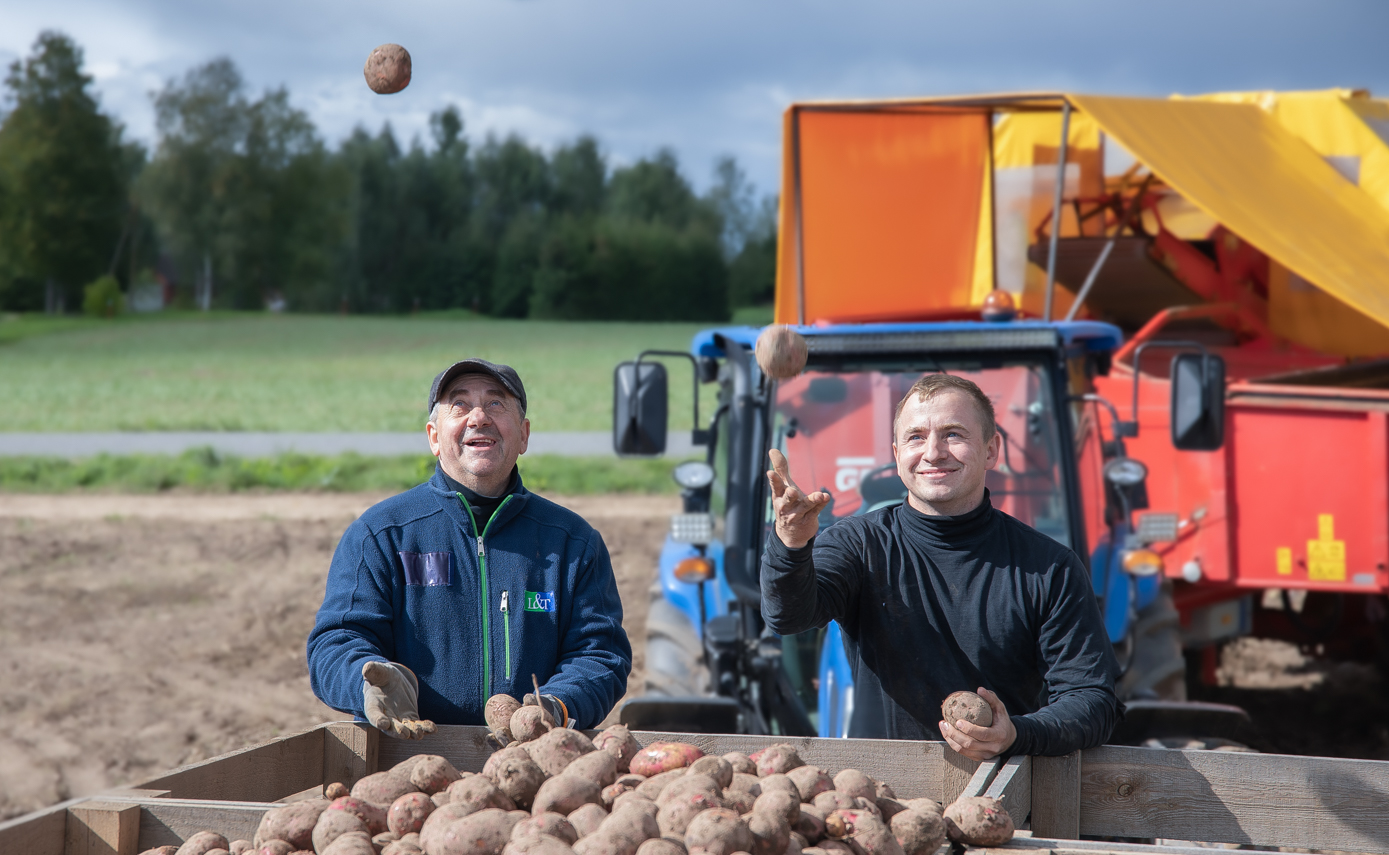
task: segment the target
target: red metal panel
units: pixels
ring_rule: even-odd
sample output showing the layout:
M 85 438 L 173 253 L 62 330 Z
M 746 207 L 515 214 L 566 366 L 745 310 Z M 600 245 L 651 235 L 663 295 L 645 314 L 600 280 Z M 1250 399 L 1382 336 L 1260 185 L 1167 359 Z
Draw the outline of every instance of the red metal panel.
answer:
M 1385 413 L 1304 408 L 1286 403 L 1280 407 L 1236 404 L 1229 407 L 1227 443 L 1233 451 L 1234 502 L 1240 511 L 1237 538 L 1239 584 L 1246 587 L 1284 587 L 1369 593 L 1386 589 L 1385 556 L 1389 522 L 1386 495 Z

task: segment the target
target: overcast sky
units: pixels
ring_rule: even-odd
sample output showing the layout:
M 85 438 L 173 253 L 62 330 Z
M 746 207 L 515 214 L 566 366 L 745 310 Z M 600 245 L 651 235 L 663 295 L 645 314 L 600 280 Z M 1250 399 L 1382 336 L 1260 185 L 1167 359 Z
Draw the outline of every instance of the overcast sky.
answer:
M 451 103 L 461 107 L 469 137 L 514 132 L 547 147 L 586 132 L 598 137 L 613 163 L 625 163 L 669 145 L 698 186 L 707 185 L 716 156 L 733 153 L 764 192 L 777 189 L 781 111 L 793 100 L 1057 89 L 1115 94 L 1160 95 L 1234 89 L 1360 87 L 1389 97 L 1389 0 L 1103 0 L 935 2 L 704 0 L 402 0 L 369 3 L 319 0 L 177 0 L 0 0 L 0 57 L 6 64 L 27 54 L 40 30 L 61 29 L 82 46 L 104 108 L 124 122 L 130 134 L 151 143 L 155 133 L 149 93 L 194 66 L 225 54 L 238 65 L 253 92 L 283 84 L 333 145 L 360 123 L 374 131 L 389 120 L 403 141 L 427 131 L 428 114 Z M 366 88 L 361 68 L 371 48 L 386 41 L 404 44 L 413 56 L 414 81 L 402 94 L 378 97 Z

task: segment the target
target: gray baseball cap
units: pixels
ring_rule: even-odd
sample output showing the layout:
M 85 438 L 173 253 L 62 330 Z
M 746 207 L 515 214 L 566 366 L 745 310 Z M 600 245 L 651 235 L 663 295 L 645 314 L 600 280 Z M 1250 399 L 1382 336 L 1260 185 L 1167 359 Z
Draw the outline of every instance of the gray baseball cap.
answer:
M 516 371 L 511 366 L 498 364 L 479 358 L 469 358 L 455 363 L 437 375 L 432 384 L 428 401 L 427 412 L 432 412 L 440 394 L 448 389 L 449 385 L 460 376 L 468 374 L 483 374 L 493 377 L 512 395 L 519 400 L 523 411 L 527 410 L 527 399 L 524 387 Z

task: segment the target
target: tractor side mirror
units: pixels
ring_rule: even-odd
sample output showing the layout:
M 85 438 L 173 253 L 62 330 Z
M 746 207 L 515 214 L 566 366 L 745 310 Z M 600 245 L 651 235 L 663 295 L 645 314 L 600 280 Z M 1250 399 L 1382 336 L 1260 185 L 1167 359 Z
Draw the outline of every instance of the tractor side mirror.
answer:
M 1174 356 L 1171 369 L 1171 436 L 1174 447 L 1180 450 L 1212 451 L 1220 448 L 1223 444 L 1225 380 L 1225 364 L 1221 357 L 1204 353 L 1185 353 Z
M 667 372 L 663 364 L 655 362 L 623 362 L 614 370 L 613 433 L 614 451 L 621 456 L 658 456 L 665 452 L 667 441 L 668 402 Z

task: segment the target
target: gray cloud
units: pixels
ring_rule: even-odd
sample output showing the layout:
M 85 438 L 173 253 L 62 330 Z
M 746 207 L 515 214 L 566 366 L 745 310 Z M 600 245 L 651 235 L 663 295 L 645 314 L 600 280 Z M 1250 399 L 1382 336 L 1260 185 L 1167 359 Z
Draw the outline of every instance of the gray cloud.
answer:
M 820 0 L 676 3 L 659 0 L 414 0 L 383 3 L 245 0 L 236 4 L 163 0 L 49 0 L 42 4 L 0 0 L 0 60 L 24 55 L 40 29 L 62 29 L 83 45 L 104 104 L 141 140 L 154 138 L 149 92 L 195 65 L 222 54 L 235 61 L 254 90 L 284 85 L 330 141 L 338 141 L 360 123 L 374 131 L 388 120 L 403 139 L 427 134 L 427 115 L 451 102 L 461 107 L 471 136 L 512 131 L 549 146 L 584 132 L 596 134 L 617 162 L 630 161 L 666 144 L 678 151 L 689 175 L 703 185 L 717 154 L 735 153 L 764 191 L 776 188 L 781 112 L 792 99 L 945 94 L 988 91 L 1059 89 L 1149 95 L 1229 89 L 1363 87 L 1389 92 L 1389 71 L 1380 58 L 1389 5 L 1375 0 L 1169 0 L 1161 5 L 1088 0 L 951 3 Z M 371 48 L 389 40 L 406 45 L 414 58 L 415 82 L 398 96 L 375 96 L 362 82 L 361 66 Z

